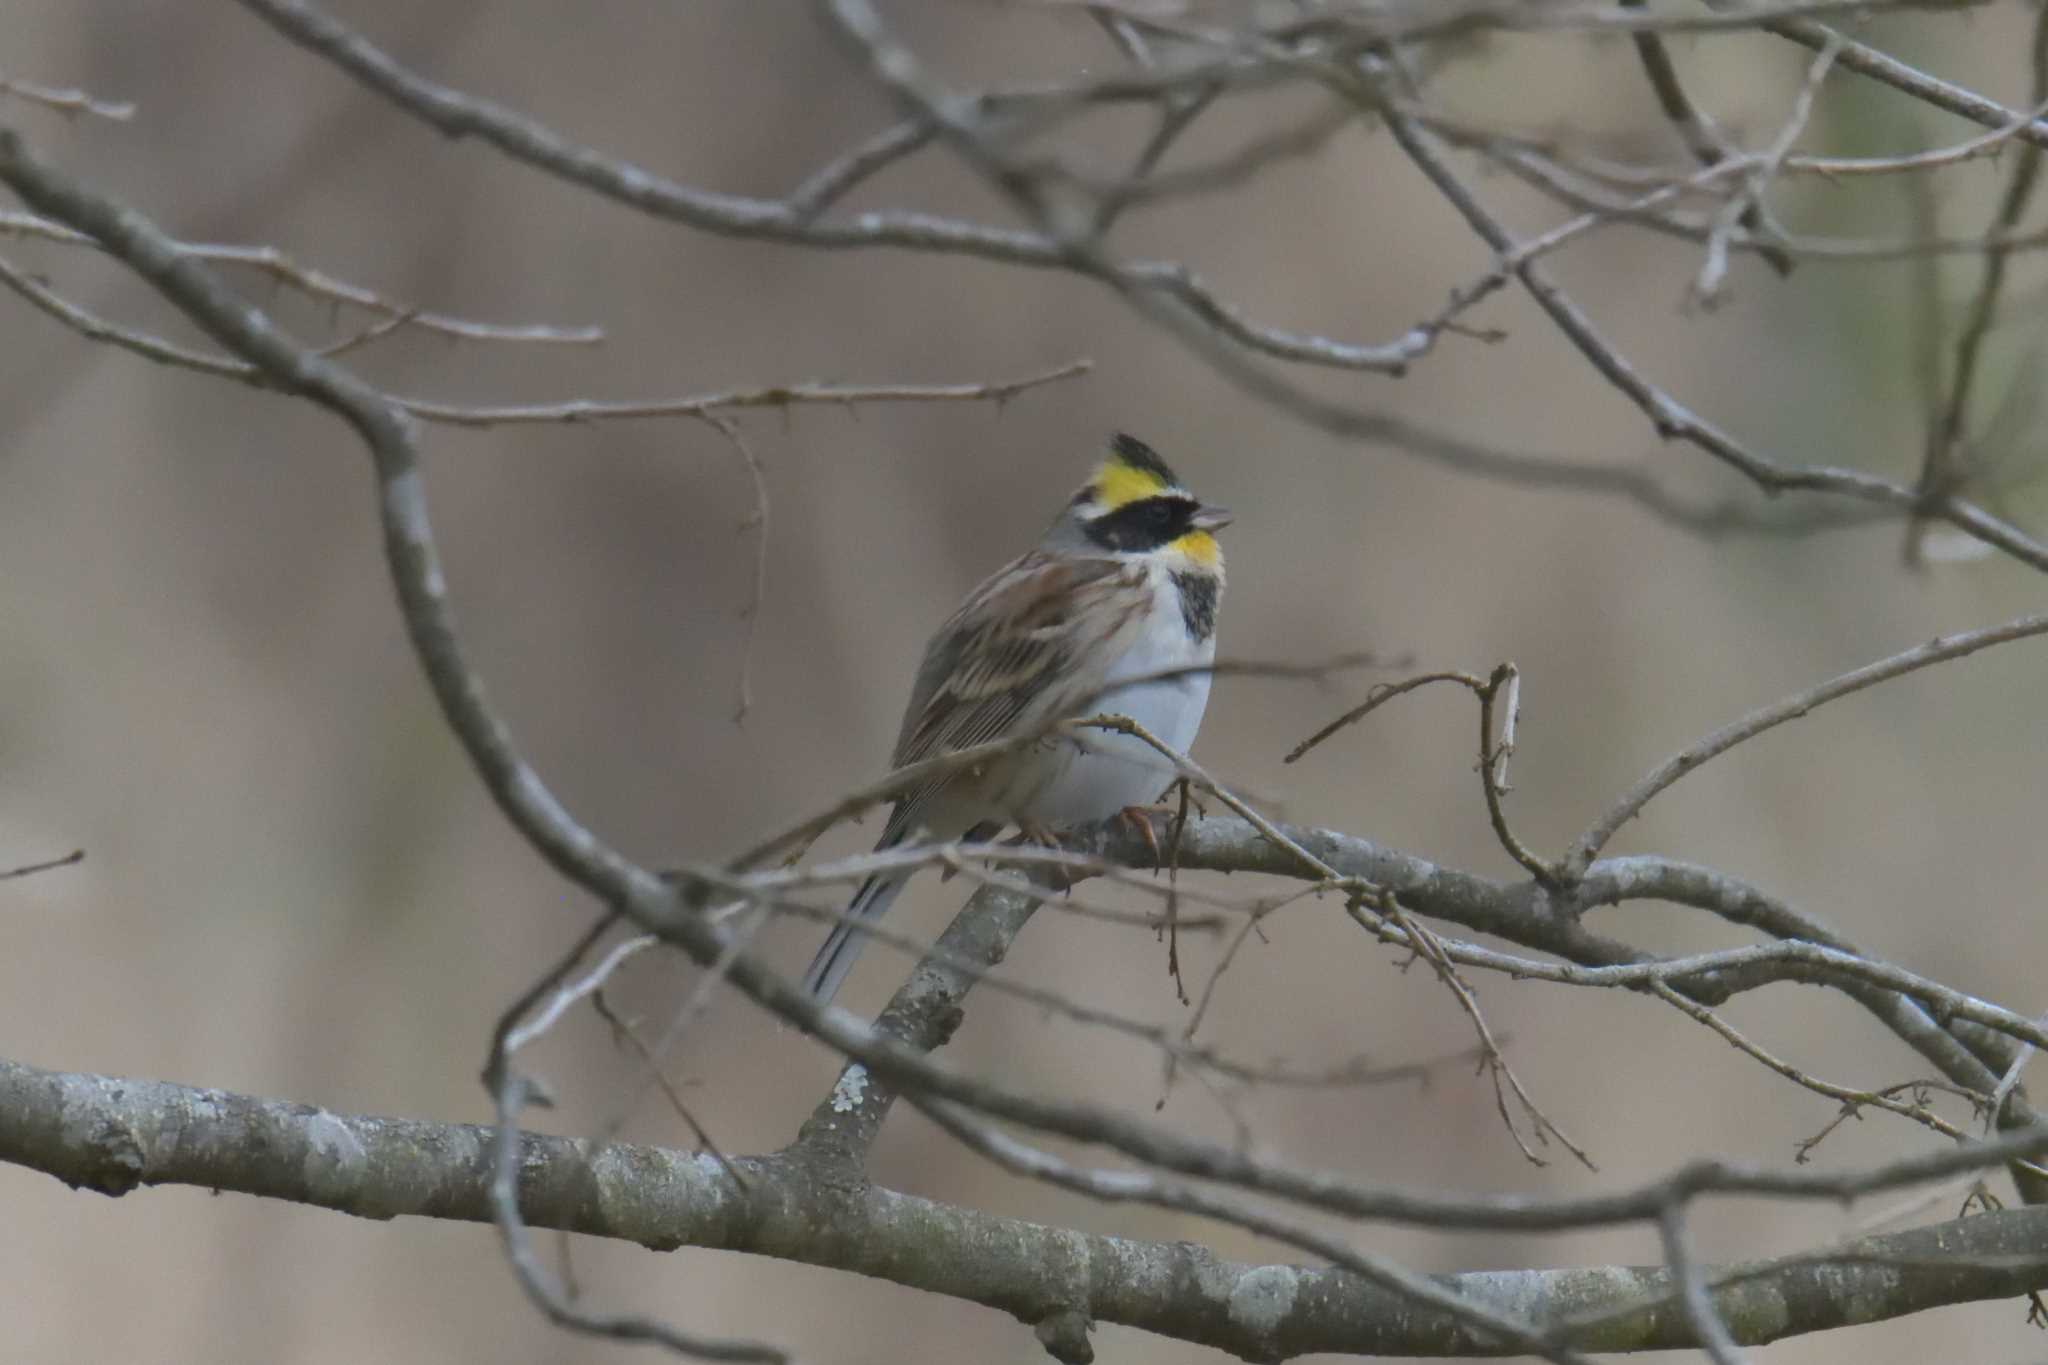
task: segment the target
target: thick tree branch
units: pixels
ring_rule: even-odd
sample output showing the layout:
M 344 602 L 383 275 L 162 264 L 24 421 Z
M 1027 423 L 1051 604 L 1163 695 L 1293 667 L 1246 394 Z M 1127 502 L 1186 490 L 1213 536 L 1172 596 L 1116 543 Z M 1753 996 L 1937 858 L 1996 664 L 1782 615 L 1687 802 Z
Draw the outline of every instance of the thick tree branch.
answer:
M 739 1187 L 713 1157 L 644 1146 L 588 1143 L 526 1131 L 518 1135 L 519 1203 L 528 1223 L 670 1250 L 686 1246 L 739 1251 L 863 1274 L 989 1306 L 1034 1323 L 1065 1310 L 1270 1362 L 1316 1352 L 1437 1356 L 1474 1354 L 1481 1348 L 1465 1328 L 1328 1267 L 1230 1263 L 1189 1242 L 1158 1243 L 1095 1235 L 969 1210 L 841 1178 L 831 1164 L 788 1155 L 734 1159 L 747 1184 Z M 72 1186 L 118 1196 L 143 1186 L 177 1185 L 250 1194 L 377 1219 L 414 1216 L 489 1223 L 492 1128 L 358 1115 L 216 1090 L 51 1071 L 0 1060 L 0 1160 L 48 1173 Z M 1733 1337 L 1744 1345 L 2048 1288 L 2048 1210 L 2030 1209 L 1977 1216 L 1804 1256 L 1702 1269 Z M 1670 1310 L 1673 1279 L 1661 1266 L 1477 1272 L 1431 1277 L 1448 1292 L 1549 1325 L 1581 1323 L 1556 1335 L 1579 1349 L 1627 1351 L 1695 1346 L 1683 1315 Z
M 937 941 L 936 952 L 922 959 L 876 1021 L 876 1032 L 922 1054 L 943 1046 L 963 1021 L 963 1001 L 978 979 L 954 961 L 991 969 L 1003 960 L 1015 938 L 1040 904 L 1040 899 L 1020 889 L 991 884 L 980 889 Z M 864 1065 L 854 1061 L 843 1068 L 831 1092 L 820 1102 L 800 1134 L 795 1150 L 820 1152 L 858 1172 L 898 1094 L 887 1083 L 872 1079 Z

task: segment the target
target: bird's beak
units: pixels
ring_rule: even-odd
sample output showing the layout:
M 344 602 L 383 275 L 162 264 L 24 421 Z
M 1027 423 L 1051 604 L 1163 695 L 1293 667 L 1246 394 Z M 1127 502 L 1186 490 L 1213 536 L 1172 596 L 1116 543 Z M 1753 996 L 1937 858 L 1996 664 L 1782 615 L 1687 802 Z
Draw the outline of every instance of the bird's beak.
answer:
M 1227 508 L 1211 505 L 1206 505 L 1199 508 L 1189 523 L 1194 529 L 1204 531 L 1214 531 L 1229 526 L 1234 520 L 1234 514 Z

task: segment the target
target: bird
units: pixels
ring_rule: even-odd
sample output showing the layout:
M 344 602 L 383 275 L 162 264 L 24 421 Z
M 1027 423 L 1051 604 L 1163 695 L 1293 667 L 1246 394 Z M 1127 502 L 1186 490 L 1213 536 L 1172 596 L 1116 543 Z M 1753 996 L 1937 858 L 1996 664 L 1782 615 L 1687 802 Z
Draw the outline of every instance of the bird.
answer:
M 1137 736 L 1108 732 L 1048 733 L 1058 722 L 1100 714 L 1124 715 L 1182 754 L 1197 736 L 1210 690 L 1217 616 L 1225 581 L 1223 557 L 1214 533 L 1233 521 L 1229 510 L 1199 501 L 1151 446 L 1118 432 L 1091 474 L 1033 547 L 978 585 L 930 639 L 914 681 L 891 760 L 892 770 L 982 743 L 1036 733 L 1044 738 L 970 769 L 941 773 L 899 794 L 875 849 L 880 852 L 920 835 L 940 840 L 991 836 L 1012 823 L 1032 838 L 1139 809 L 1159 796 L 1177 775 L 1171 761 Z M 907 870 L 874 874 L 862 884 L 804 974 L 803 988 L 820 1004 L 832 1001 L 868 937 L 863 928 L 886 913 L 912 874 Z

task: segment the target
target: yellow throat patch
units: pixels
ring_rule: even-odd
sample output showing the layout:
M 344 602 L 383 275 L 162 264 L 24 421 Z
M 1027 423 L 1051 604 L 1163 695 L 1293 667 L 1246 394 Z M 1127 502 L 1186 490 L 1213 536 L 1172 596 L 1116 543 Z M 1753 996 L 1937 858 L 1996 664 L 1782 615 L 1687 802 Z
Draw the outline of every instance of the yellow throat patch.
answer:
M 1221 562 L 1220 548 L 1214 536 L 1207 530 L 1195 530 L 1185 533 L 1167 545 L 1168 552 L 1178 552 L 1194 563 L 1204 568 L 1216 568 Z

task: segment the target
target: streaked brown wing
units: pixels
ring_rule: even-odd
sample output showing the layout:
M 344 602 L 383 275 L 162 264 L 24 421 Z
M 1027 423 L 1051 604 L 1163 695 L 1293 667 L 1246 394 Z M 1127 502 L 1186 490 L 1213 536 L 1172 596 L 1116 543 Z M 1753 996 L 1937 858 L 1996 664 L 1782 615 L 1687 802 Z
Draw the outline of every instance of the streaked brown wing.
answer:
M 1033 550 L 983 583 L 939 630 L 929 644 L 910 699 L 892 761 L 897 767 L 1004 736 L 1050 680 L 1073 674 L 1077 652 L 1087 646 L 1086 632 L 1118 629 L 1122 616 L 1143 611 L 1142 574 L 1117 560 L 1053 558 Z M 905 795 L 891 826 L 906 818 L 917 802 L 945 784 L 939 781 Z M 1129 598 L 1125 612 L 1115 611 L 1117 595 Z

